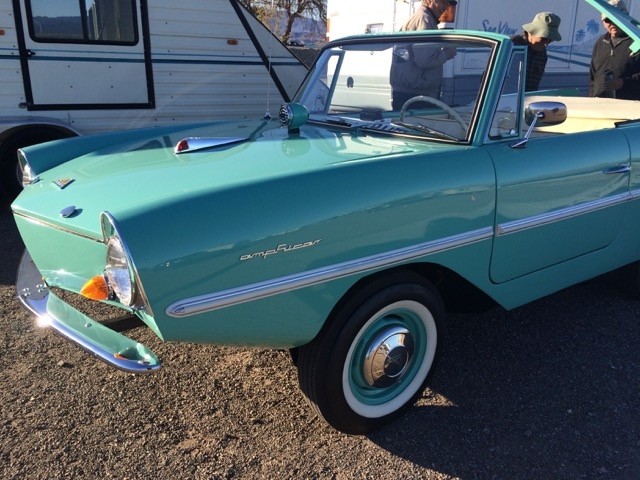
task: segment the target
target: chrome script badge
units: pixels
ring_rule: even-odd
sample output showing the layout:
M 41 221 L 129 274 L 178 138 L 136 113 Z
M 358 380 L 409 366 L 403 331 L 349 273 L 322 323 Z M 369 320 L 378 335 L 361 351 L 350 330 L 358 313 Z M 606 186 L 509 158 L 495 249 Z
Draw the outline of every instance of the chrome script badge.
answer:
M 289 244 L 280 244 L 275 248 L 264 251 L 257 252 L 250 254 L 242 255 L 239 260 L 243 261 L 258 258 L 266 259 L 268 257 L 280 253 L 290 252 L 292 251 L 315 246 L 321 241 L 319 238 L 318 240 L 310 241 L 293 245 Z

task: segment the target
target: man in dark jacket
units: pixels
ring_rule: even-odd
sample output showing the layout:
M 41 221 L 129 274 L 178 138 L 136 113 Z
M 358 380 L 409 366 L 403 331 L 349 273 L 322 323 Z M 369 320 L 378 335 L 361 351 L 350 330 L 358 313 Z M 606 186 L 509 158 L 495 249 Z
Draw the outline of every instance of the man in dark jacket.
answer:
M 596 97 L 612 97 L 624 99 L 640 100 L 640 54 L 632 54 L 630 48 L 632 41 L 628 35 L 611 20 L 603 15 L 603 23 L 606 33 L 597 39 L 593 49 L 590 69 L 589 86 L 589 96 Z M 622 0 L 610 0 L 609 3 L 623 12 L 628 13 L 627 7 Z
M 390 76 L 390 82 L 392 89 L 392 108 L 399 111 L 406 101 L 415 96 L 424 95 L 439 99 L 443 72 L 443 64 L 455 56 L 455 50 L 444 48 L 434 48 L 428 45 L 420 45 L 414 46 L 407 44 L 398 46 L 394 51 Z M 422 0 L 415 12 L 404 24 L 400 31 L 409 31 L 437 29 L 440 16 L 446 11 L 449 4 L 448 0 Z M 421 102 L 413 104 L 414 108 L 426 108 L 433 107 L 433 105 Z
M 520 35 L 515 35 L 510 38 L 515 45 L 524 45 L 528 46 L 527 53 L 526 91 L 533 91 L 538 90 L 540 82 L 545 71 L 547 60 L 547 46 L 553 41 L 560 41 L 562 37 L 559 32 L 559 27 L 561 20 L 559 16 L 549 12 L 543 12 L 536 14 L 532 22 L 523 25 L 524 33 Z

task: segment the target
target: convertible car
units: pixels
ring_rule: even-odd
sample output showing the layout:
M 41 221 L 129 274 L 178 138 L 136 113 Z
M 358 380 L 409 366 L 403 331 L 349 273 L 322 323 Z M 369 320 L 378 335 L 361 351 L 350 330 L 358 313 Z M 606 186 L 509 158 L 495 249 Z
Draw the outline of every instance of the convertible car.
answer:
M 412 406 L 425 389 L 444 343 L 446 311 L 492 305 L 511 309 L 571 285 L 627 265 L 634 269 L 640 255 L 640 216 L 640 109 L 634 101 L 580 97 L 577 88 L 524 93 L 526 51 L 504 36 L 489 32 L 447 30 L 356 36 L 330 43 L 323 49 L 293 102 L 282 106 L 276 118 L 155 128 L 62 140 L 20 150 L 25 187 L 11 208 L 27 249 L 18 272 L 17 295 L 42 323 L 112 366 L 130 372 L 154 372 L 162 365 L 154 353 L 108 321 L 95 321 L 64 297 L 77 295 L 105 303 L 138 319 L 164 341 L 236 345 L 291 350 L 301 388 L 321 417 L 338 430 L 356 435 L 374 430 Z M 393 108 L 390 78 L 410 66 L 418 52 L 435 58 L 446 52 L 449 59 L 434 69 L 442 80 L 439 98 L 420 94 Z M 602 13 L 620 24 L 640 47 L 637 23 L 602 0 L 588 0 L 598 18 Z

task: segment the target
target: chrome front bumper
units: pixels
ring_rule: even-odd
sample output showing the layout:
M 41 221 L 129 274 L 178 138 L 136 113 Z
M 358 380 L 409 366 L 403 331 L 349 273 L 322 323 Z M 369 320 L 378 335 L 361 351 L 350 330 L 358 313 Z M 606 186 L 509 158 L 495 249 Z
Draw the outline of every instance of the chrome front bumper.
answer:
M 108 364 L 123 371 L 134 373 L 144 373 L 156 371 L 160 368 L 161 363 L 153 352 L 147 347 L 115 331 L 83 314 L 62 300 L 50 291 L 26 249 L 17 272 L 16 286 L 18 299 L 22 302 L 24 306 L 36 315 L 39 325 L 50 327 L 62 336 Z

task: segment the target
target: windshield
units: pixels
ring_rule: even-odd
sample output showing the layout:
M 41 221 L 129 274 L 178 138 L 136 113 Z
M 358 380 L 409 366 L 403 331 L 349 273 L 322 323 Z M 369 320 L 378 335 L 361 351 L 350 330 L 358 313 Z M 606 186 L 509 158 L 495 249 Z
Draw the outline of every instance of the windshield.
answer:
M 475 109 L 482 91 L 484 78 L 496 44 L 485 40 L 445 39 L 441 36 L 403 37 L 373 40 L 365 39 L 331 47 L 323 52 L 297 96 L 297 102 L 304 104 L 310 114 L 310 121 L 323 122 L 440 139 L 444 141 L 468 142 L 475 120 Z

